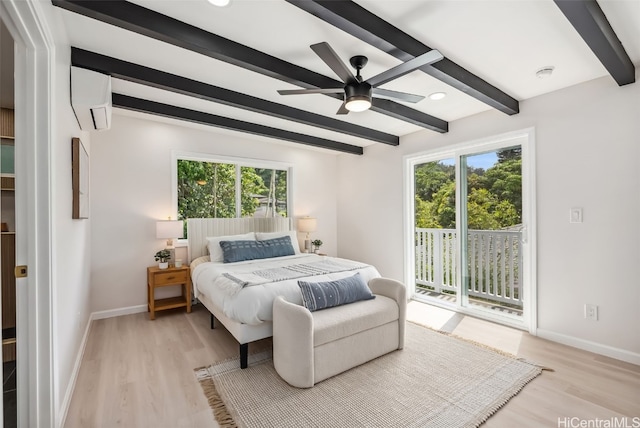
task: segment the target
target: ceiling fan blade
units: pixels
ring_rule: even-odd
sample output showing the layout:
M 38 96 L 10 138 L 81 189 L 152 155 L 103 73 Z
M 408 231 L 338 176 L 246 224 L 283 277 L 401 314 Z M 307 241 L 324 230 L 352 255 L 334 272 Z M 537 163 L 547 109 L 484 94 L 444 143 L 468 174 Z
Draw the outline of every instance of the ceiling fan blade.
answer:
M 424 99 L 424 96 L 395 91 L 379 88 L 373 88 L 373 96 L 377 98 L 387 99 L 392 100 L 397 100 L 407 102 L 416 103 Z
M 345 88 L 311 88 L 309 89 L 304 89 L 282 90 L 276 91 L 281 95 L 309 94 L 322 94 L 343 93 Z
M 346 102 L 343 102 L 336 114 L 341 115 L 345 115 L 349 113 L 349 111 L 345 106 Z
M 343 82 L 347 83 L 356 80 L 356 79 L 352 72 L 338 56 L 328 43 L 323 42 L 309 46 L 313 51 L 326 63 Z
M 390 69 L 375 76 L 367 80 L 368 83 L 375 87 L 383 84 L 409 73 L 425 65 L 431 64 L 441 60 L 445 57 L 437 50 L 432 50 Z

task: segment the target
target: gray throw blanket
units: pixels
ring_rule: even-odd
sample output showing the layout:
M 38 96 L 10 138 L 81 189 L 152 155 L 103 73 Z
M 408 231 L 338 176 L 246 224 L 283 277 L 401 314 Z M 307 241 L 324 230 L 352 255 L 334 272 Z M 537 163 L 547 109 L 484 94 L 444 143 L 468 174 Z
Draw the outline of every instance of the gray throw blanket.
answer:
M 288 266 L 257 270 L 249 273 L 224 273 L 220 276 L 229 281 L 223 288 L 239 289 L 250 286 L 299 278 L 353 270 L 369 267 L 369 265 L 344 259 L 326 259 L 320 261 L 296 264 Z

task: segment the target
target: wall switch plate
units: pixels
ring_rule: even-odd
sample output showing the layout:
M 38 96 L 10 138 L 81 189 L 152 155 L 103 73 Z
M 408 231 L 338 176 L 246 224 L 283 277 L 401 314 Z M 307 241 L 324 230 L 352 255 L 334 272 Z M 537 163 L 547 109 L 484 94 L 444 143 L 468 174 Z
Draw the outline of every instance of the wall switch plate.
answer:
M 596 321 L 598 320 L 598 307 L 597 305 L 589 304 L 585 304 L 584 309 L 584 315 L 585 319 Z
M 570 211 L 570 223 L 582 223 L 583 221 L 583 212 L 582 208 L 571 208 Z

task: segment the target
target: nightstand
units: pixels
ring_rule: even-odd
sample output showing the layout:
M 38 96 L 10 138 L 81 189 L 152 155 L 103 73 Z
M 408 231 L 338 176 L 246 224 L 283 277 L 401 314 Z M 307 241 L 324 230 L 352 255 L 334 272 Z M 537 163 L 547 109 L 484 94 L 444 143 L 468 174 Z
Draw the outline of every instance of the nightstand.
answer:
M 160 269 L 156 266 L 147 268 L 147 283 L 148 305 L 148 310 L 151 320 L 155 320 L 155 312 L 158 311 L 182 307 L 186 307 L 189 314 L 191 311 L 191 287 L 190 270 L 189 266 L 173 267 L 165 269 Z M 168 286 L 181 286 L 182 292 L 181 296 L 159 299 L 155 299 L 155 289 L 159 287 L 165 287 Z

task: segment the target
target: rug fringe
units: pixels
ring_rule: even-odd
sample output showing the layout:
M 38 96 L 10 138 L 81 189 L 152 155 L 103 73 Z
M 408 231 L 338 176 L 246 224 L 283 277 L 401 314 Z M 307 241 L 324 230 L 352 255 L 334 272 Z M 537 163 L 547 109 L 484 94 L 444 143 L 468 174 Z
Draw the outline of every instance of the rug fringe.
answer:
M 514 397 L 520 393 L 524 388 L 540 374 L 540 372 L 531 375 L 523 380 L 521 385 L 515 386 L 511 391 L 511 396 L 498 403 L 489 410 L 490 413 L 484 417 L 477 420 L 478 422 L 476 428 L 483 424 L 503 407 Z M 532 366 L 540 368 L 540 370 L 544 370 L 540 366 L 534 365 Z
M 202 388 L 212 410 L 215 418 L 221 428 L 236 428 L 238 427 L 221 398 L 216 388 L 212 378 L 207 367 L 202 367 L 194 370 L 197 379 Z

